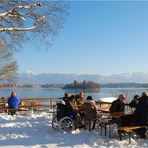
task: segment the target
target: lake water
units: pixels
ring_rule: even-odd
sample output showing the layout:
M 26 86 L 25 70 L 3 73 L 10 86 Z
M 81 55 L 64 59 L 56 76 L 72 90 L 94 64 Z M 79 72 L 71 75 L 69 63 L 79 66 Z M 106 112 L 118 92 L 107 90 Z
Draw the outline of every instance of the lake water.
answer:
M 95 100 L 99 100 L 99 98 L 108 97 L 118 97 L 119 94 L 122 93 L 127 96 L 127 102 L 128 102 L 132 99 L 135 94 L 141 95 L 141 94 L 143 91 L 148 92 L 148 88 L 101 88 L 99 92 L 84 92 L 85 98 L 89 95 L 91 95 L 94 99 Z M 65 90 L 64 90 L 60 88 L 56 89 L 38 88 L 15 88 L 15 90 L 13 90 L 17 92 L 17 96 L 20 98 L 60 98 L 64 96 Z M 0 97 L 2 96 L 6 96 L 8 97 L 12 91 L 12 89 L 10 88 L 0 88 Z M 72 92 L 68 91 L 72 94 L 75 94 L 79 92 L 70 91 Z

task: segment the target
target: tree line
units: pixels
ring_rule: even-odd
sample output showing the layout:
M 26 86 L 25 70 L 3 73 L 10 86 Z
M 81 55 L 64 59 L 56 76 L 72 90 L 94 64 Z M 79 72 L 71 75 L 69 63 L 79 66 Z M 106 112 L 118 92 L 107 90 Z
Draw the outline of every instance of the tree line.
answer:
M 75 82 L 64 85 L 63 89 L 75 89 L 90 90 L 99 90 L 100 88 L 100 84 L 97 83 L 92 81 L 88 81 L 84 80 L 83 82 L 79 82 L 75 80 L 73 81 Z
M 126 87 L 133 88 L 148 88 L 148 83 L 107 83 L 105 84 L 101 84 L 101 87 L 114 88 L 128 88 Z

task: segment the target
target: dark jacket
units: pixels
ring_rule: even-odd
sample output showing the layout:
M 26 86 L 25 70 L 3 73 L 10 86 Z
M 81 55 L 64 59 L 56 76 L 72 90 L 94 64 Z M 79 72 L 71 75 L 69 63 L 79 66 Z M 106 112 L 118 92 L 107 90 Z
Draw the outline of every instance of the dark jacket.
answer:
M 111 107 L 110 106 L 110 111 L 111 113 L 118 112 L 124 112 L 125 108 L 125 103 L 120 101 L 118 98 L 117 100 L 113 101 Z
M 129 104 L 129 105 L 131 108 L 135 108 L 137 106 L 138 102 L 137 100 L 132 100 Z
M 137 103 L 136 109 L 134 113 L 134 120 L 137 125 L 147 125 L 148 127 L 148 96 L 142 96 L 144 97 L 140 97 L 139 100 L 138 105 Z
M 20 100 L 15 96 L 12 96 L 8 98 L 8 107 L 11 108 L 18 108 L 19 104 L 20 104 Z

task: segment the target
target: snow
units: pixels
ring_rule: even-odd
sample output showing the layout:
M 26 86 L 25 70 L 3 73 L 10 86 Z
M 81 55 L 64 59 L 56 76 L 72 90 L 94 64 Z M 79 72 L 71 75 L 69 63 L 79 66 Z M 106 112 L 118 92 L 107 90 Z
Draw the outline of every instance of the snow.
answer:
M 112 103 L 112 102 L 118 98 L 115 97 L 108 97 L 104 98 L 100 98 L 99 101 L 104 102 Z
M 116 131 L 115 130 L 112 134 L 112 138 L 109 138 L 109 136 L 100 135 L 100 131 L 98 127 L 96 127 L 96 129 L 92 131 L 77 130 L 70 132 L 72 133 L 68 133 L 57 131 L 55 131 L 51 126 L 51 121 L 52 117 L 50 113 L 46 112 L 17 112 L 17 114 L 13 116 L 9 115 L 5 113 L 0 113 L 0 148 L 4 148 L 2 147 L 9 148 L 56 148 L 61 147 L 72 148 L 104 148 L 109 147 L 111 148 L 116 147 L 138 148 L 141 147 L 145 148 L 148 147 L 148 138 L 144 139 L 133 139 L 133 137 L 130 145 L 127 137 L 125 140 L 119 141 L 119 137 Z

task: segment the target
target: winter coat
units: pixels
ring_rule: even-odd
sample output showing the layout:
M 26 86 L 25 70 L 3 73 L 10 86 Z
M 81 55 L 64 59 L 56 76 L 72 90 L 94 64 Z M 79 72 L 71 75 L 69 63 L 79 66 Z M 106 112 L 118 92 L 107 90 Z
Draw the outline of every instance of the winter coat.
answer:
M 129 104 L 129 105 L 131 108 L 135 108 L 137 106 L 138 102 L 138 100 L 132 100 Z
M 138 105 L 137 103 L 136 109 L 134 113 L 134 120 L 137 125 L 144 125 L 148 126 L 148 96 L 142 96 L 144 97 L 140 97 L 139 100 Z
M 82 101 L 79 97 L 77 100 L 76 98 L 76 104 L 78 107 L 79 109 L 80 107 L 84 102 L 83 101 L 83 99 Z
M 111 107 L 110 106 L 110 111 L 111 113 L 118 112 L 124 112 L 125 108 L 125 103 L 120 101 L 118 98 L 117 100 L 113 101 Z
M 88 120 L 95 120 L 97 116 L 96 104 L 95 103 L 93 100 L 86 100 L 82 105 L 80 108 L 80 111 L 84 111 L 85 113 L 85 119 Z
M 8 98 L 8 107 L 11 108 L 18 108 L 18 107 L 20 103 L 20 100 L 16 97 L 18 96 L 12 96 Z

